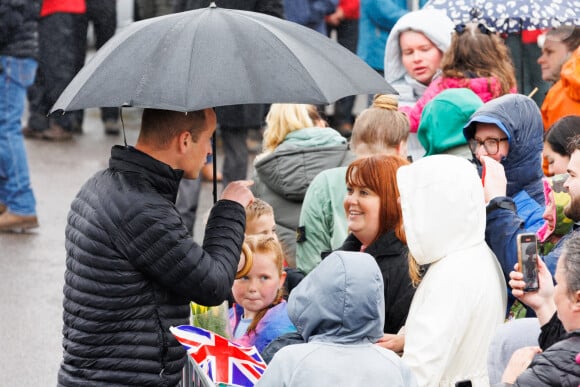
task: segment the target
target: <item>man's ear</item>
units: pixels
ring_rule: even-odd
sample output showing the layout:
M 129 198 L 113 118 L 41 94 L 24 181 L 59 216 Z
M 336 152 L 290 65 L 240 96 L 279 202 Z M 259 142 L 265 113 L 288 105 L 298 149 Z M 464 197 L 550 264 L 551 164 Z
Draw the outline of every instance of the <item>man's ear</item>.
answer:
M 179 153 L 185 153 L 189 146 L 192 141 L 191 134 L 187 131 L 182 131 L 177 138 L 177 142 L 176 146 Z
M 580 291 L 576 291 L 576 292 L 573 299 L 574 300 L 574 304 L 572 307 L 575 312 L 580 312 Z

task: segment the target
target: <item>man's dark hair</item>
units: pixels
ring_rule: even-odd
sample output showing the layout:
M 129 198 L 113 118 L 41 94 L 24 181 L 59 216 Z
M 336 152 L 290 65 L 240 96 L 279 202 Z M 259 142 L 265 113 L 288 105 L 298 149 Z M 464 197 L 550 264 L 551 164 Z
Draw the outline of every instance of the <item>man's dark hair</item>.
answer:
M 571 154 L 576 150 L 580 150 L 580 135 L 576 135 L 569 140 L 568 149 L 570 154 Z
M 188 112 L 180 112 L 167 110 L 153 109 L 144 109 L 142 116 L 140 140 L 148 142 L 154 142 L 161 146 L 167 145 L 173 139 L 184 131 L 189 131 L 192 137 L 193 141 L 197 141 L 200 135 L 205 128 L 205 121 L 206 119 L 204 110 Z
M 571 154 L 568 148 L 573 137 L 580 134 L 580 116 L 571 115 L 562 118 L 555 122 L 544 135 L 544 141 L 548 142 L 552 148 L 553 151 L 563 156 L 570 156 Z

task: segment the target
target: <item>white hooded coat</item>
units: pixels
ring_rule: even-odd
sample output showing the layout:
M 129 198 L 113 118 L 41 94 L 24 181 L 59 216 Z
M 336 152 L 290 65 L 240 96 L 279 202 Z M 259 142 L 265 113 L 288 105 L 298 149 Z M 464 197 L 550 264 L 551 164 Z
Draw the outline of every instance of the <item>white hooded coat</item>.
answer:
M 457 381 L 470 380 L 473 386 L 489 386 L 486 361 L 489 344 L 497 326 L 503 322 L 506 305 L 506 286 L 500 266 L 495 256 L 485 242 L 486 213 L 482 185 L 474 166 L 463 158 L 447 155 L 436 155 L 424 158 L 413 164 L 399 168 L 397 175 L 405 230 L 410 253 L 420 265 L 430 265 L 414 296 L 406 323 L 406 338 L 403 359 L 412 369 L 420 386 L 454 386 Z
M 374 258 L 367 253 L 336 251 L 321 261 L 291 293 L 288 303 L 288 314 L 306 343 L 286 346 L 276 354 L 256 386 L 329 386 L 336 387 L 369 386 L 416 387 L 415 379 L 409 369 L 395 353 L 374 344 L 383 334 L 385 312 L 382 274 Z

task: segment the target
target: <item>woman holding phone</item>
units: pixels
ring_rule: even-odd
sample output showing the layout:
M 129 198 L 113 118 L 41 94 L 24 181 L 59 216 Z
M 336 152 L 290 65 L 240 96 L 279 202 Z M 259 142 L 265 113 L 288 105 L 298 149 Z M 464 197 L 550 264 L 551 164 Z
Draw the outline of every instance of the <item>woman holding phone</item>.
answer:
M 513 355 L 505 370 L 502 379 L 503 385 L 526 386 L 545 385 L 580 386 L 580 369 L 577 356 L 580 351 L 580 235 L 574 235 L 565 244 L 563 252 L 558 261 L 555 275 L 556 287 L 552 281 L 552 277 L 545 264 L 539 259 L 539 290 L 535 292 L 524 292 L 526 284 L 521 271 L 511 271 L 509 284 L 515 297 L 532 308 L 536 313 L 541 326 L 541 333 L 539 337 L 539 346 L 525 347 L 517 350 Z

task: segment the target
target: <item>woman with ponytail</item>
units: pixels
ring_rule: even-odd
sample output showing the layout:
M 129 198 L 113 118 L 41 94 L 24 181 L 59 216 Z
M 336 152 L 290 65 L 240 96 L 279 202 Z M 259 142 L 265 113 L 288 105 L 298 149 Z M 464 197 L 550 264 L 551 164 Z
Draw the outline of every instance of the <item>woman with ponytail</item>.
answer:
M 343 203 L 346 193 L 345 179 L 347 166 L 327 170 L 320 173 L 313 179 L 306 193 L 300 215 L 297 244 L 297 268 L 308 274 L 321 260 L 321 254 L 325 254 L 340 247 L 348 235 L 347 217 L 344 211 Z M 375 96 L 372 106 L 361 112 L 355 121 L 351 137 L 350 148 L 357 158 L 380 154 L 395 155 L 407 158 L 407 147 L 406 143 L 409 133 L 409 122 L 406 116 L 398 110 L 397 96 L 380 94 Z

